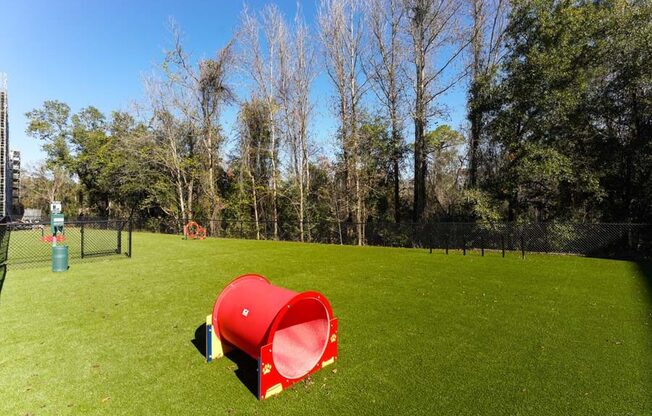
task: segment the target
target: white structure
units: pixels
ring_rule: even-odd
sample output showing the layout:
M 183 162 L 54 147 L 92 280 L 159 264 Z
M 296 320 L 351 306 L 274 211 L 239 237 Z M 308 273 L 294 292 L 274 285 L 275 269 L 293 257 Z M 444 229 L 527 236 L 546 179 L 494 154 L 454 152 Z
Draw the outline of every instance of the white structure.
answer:
M 12 169 L 8 156 L 9 136 L 8 98 L 7 93 L 7 79 L 5 74 L 0 73 L 0 218 L 11 214 L 12 204 L 12 197 L 11 197 L 13 178 Z
M 12 209 L 11 211 L 12 215 L 22 215 L 22 210 L 20 204 L 20 182 L 21 178 L 20 175 L 21 159 L 21 155 L 19 151 L 13 150 L 10 152 L 9 163 L 11 167 L 11 173 L 10 171 L 11 181 L 11 203 Z
M 38 209 L 26 208 L 23 215 L 22 220 L 25 222 L 38 222 L 42 220 L 43 218 L 41 209 Z

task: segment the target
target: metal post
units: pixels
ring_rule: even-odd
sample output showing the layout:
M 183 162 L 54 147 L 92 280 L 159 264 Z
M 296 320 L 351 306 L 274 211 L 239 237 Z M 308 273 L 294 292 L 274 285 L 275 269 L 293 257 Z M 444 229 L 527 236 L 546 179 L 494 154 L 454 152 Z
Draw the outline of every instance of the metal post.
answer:
M 81 222 L 80 234 L 81 244 L 81 259 L 85 258 L 84 257 L 84 222 Z
M 449 234 L 446 234 L 445 243 L 445 254 L 448 255 L 449 247 Z
M 240 220 L 240 239 L 243 239 L 243 222 L 244 221 Z
M 130 219 L 128 226 L 128 251 L 127 255 L 130 259 L 132 256 L 132 223 Z
M 524 237 L 522 233 L 520 237 L 521 241 L 521 245 L 522 257 L 524 260 L 525 256 L 525 246 Z
M 122 251 L 122 229 L 124 225 L 123 221 L 120 221 L 119 223 L 118 230 L 117 241 L 117 245 L 116 254 L 120 254 Z M 115 223 L 118 224 L 118 222 Z
M 484 237 L 482 234 L 480 237 L 481 252 L 481 256 L 485 257 L 484 256 Z
M 504 234 L 501 234 L 501 239 L 502 255 L 503 259 L 505 256 L 505 238 Z
M 465 257 L 466 253 L 466 234 L 464 233 L 463 232 L 462 237 L 463 254 Z

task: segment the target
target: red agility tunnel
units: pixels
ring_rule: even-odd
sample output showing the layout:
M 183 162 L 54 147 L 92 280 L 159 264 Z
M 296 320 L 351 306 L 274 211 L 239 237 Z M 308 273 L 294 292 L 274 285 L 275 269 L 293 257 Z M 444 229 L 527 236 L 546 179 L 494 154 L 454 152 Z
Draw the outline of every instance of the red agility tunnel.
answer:
M 241 350 L 258 361 L 258 399 L 264 399 L 280 392 L 286 388 L 337 359 L 337 319 L 333 315 L 331 305 L 322 294 L 312 291 L 299 293 L 273 285 L 262 275 L 248 274 L 236 278 L 224 289 L 216 300 L 211 318 L 207 325 L 207 359 L 218 358 L 223 354 L 223 347 L 231 346 Z

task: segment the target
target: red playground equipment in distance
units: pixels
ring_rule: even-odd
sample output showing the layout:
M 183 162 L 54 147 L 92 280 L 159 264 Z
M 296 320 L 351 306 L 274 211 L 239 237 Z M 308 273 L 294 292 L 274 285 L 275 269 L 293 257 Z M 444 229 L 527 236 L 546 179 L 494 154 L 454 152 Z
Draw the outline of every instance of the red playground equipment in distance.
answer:
M 203 240 L 206 236 L 206 229 L 198 224 L 197 222 L 193 221 L 189 221 L 184 227 L 184 236 L 188 239 L 196 239 Z

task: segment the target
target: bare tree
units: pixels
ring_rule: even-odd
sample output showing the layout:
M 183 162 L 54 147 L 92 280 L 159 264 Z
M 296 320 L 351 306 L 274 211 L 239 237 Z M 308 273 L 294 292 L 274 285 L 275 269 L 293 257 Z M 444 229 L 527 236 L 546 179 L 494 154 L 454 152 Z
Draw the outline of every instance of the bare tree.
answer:
M 479 150 L 484 113 L 486 112 L 487 91 L 496 75 L 497 67 L 501 58 L 504 34 L 507 22 L 508 0 L 468 0 L 469 12 L 472 21 L 470 77 L 468 111 L 468 119 L 470 123 L 469 150 L 469 162 L 468 187 L 475 187 L 477 183 L 477 174 L 479 162 Z
M 327 74 L 335 86 L 338 106 L 337 114 L 340 119 L 340 131 L 345 169 L 345 179 L 354 196 L 353 200 L 357 239 L 358 246 L 364 243 L 363 225 L 363 203 L 362 189 L 360 181 L 359 142 L 358 131 L 360 103 L 364 93 L 366 81 L 363 76 L 361 65 L 362 51 L 363 27 L 362 7 L 360 0 L 321 0 L 318 17 L 321 42 L 325 53 Z
M 412 115 L 414 122 L 414 192 L 413 221 L 422 220 L 426 204 L 427 156 L 426 129 L 431 118 L 441 113 L 441 108 L 436 105 L 438 99 L 465 76 L 467 70 L 451 71 L 460 56 L 470 43 L 469 37 L 461 37 L 459 32 L 460 22 L 460 10 L 463 4 L 457 0 L 404 0 L 409 23 L 408 30 L 412 48 L 411 60 L 414 66 L 413 86 L 414 90 L 414 102 Z
M 59 200 L 62 201 L 74 194 L 74 188 L 75 184 L 68 171 L 62 166 L 58 165 L 48 166 L 47 163 L 44 162 L 28 167 L 21 172 L 21 198 L 28 207 L 46 209 L 51 201 Z
M 404 82 L 405 63 L 405 50 L 402 36 L 405 14 L 405 9 L 400 0 L 367 0 L 366 11 L 370 37 L 371 48 L 365 63 L 364 67 L 373 89 L 380 102 L 387 112 L 390 122 L 392 145 L 392 153 L 391 157 L 393 190 L 394 216 L 396 222 L 400 222 L 400 167 L 404 152 L 403 130 L 405 90 L 406 86 Z
M 181 219 L 192 219 L 192 205 L 194 193 L 194 184 L 192 166 L 188 161 L 194 157 L 189 151 L 193 146 L 184 146 L 181 124 L 174 112 L 173 97 L 174 84 L 168 81 L 163 81 L 151 77 L 145 80 L 145 85 L 151 108 L 151 120 L 156 142 L 161 144 L 159 151 L 154 156 L 156 161 L 169 175 L 174 185 L 178 210 L 176 214 Z M 184 138 L 191 141 L 193 136 Z
M 268 116 L 271 130 L 270 152 L 272 164 L 271 186 L 272 194 L 272 214 L 274 238 L 278 240 L 278 164 L 278 151 L 279 143 L 277 135 L 278 123 L 276 119 L 278 90 L 277 90 L 279 73 L 278 66 L 280 52 L 278 47 L 285 39 L 287 30 L 283 16 L 276 5 L 266 5 L 262 12 L 260 21 L 257 16 L 251 14 L 247 8 L 243 10 L 241 18 L 241 26 L 238 33 L 241 48 L 239 57 L 242 69 L 244 69 L 253 81 L 254 89 L 266 102 L 270 111 Z M 261 46 L 261 33 L 264 41 Z
M 279 68 L 280 72 L 278 88 L 279 102 L 283 116 L 283 129 L 289 146 L 292 171 L 299 193 L 298 210 L 300 238 L 303 242 L 306 233 L 310 240 L 310 228 L 304 228 L 304 222 L 309 220 L 309 212 L 307 208 L 307 201 L 310 187 L 309 121 L 313 107 L 310 101 L 310 89 L 316 75 L 314 64 L 314 49 L 312 45 L 308 29 L 297 12 L 291 36 L 284 37 L 279 44 Z
M 220 157 L 219 150 L 223 140 L 220 133 L 219 120 L 222 106 L 230 102 L 235 98 L 227 82 L 227 75 L 233 63 L 232 46 L 231 42 L 218 52 L 215 59 L 201 60 L 195 68 L 190 57 L 183 47 L 180 29 L 172 22 L 173 47 L 167 52 L 162 67 L 163 81 L 150 78 L 146 82 L 154 117 L 164 138 L 166 149 L 162 162 L 170 171 L 175 179 L 182 218 L 192 218 L 194 214 L 193 205 L 197 191 L 195 187 L 203 178 L 204 189 L 207 193 L 208 209 L 210 217 L 210 227 L 213 232 L 220 207 L 219 198 L 216 188 L 216 171 Z
M 251 191 L 251 204 L 253 208 L 254 222 L 256 233 L 256 239 L 260 239 L 260 212 L 259 207 L 260 197 L 257 190 L 261 186 L 261 182 L 266 180 L 266 157 L 268 141 L 271 135 L 271 128 L 268 115 L 270 111 L 265 101 L 253 100 L 250 102 L 244 102 L 241 107 L 238 119 L 239 131 L 240 169 L 248 178 Z
M 233 59 L 231 42 L 218 52 L 216 59 L 202 60 L 199 65 L 199 75 L 197 79 L 201 118 L 202 134 L 202 140 L 207 156 L 206 160 L 211 234 L 215 233 L 215 224 L 221 205 L 216 188 L 216 177 L 215 173 L 217 162 L 220 158 L 219 149 L 223 141 L 219 129 L 219 121 L 221 106 L 234 100 L 234 95 L 226 80 L 228 71 L 231 67 Z

